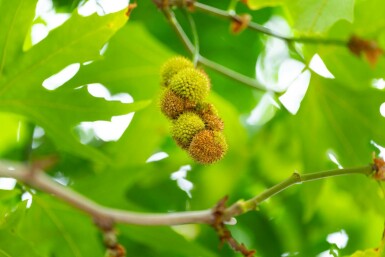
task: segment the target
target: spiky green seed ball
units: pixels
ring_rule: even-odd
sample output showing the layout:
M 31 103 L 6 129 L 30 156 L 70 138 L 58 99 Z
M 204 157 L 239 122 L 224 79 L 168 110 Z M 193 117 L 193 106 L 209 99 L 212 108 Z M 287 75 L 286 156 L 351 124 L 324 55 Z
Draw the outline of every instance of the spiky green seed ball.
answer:
M 202 102 L 207 96 L 209 92 L 209 81 L 206 76 L 199 71 L 193 68 L 185 68 L 177 73 L 171 80 L 169 86 L 171 90 L 181 97 L 197 103 Z
M 173 123 L 172 130 L 171 132 L 173 137 L 177 144 L 181 146 L 183 149 L 187 149 L 189 146 L 193 138 L 197 133 L 205 128 L 205 125 L 201 118 L 196 114 L 192 112 L 185 112 L 179 116 L 177 120 Z
M 196 105 L 195 103 L 190 101 L 187 99 L 182 98 L 174 93 L 174 92 L 167 88 L 163 91 L 163 92 L 160 99 L 160 106 L 162 113 L 166 116 L 171 119 L 174 119 L 184 112 L 194 109 Z
M 209 164 L 213 163 L 222 159 L 226 152 L 228 147 L 225 139 L 222 133 L 217 131 L 207 130 L 203 130 L 195 135 L 189 147 L 188 151 L 191 157 L 196 161 L 202 164 Z
M 177 56 L 170 59 L 162 66 L 161 71 L 162 85 L 167 87 L 169 85 L 170 81 L 174 75 L 175 75 L 181 70 L 187 68 L 194 68 L 194 66 L 192 62 L 186 58 L 181 56 Z

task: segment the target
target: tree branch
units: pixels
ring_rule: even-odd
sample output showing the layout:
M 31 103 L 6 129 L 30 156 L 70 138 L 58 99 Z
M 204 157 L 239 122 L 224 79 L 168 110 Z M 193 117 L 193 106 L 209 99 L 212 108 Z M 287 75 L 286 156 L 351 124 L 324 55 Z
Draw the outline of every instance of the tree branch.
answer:
M 196 58 L 199 63 L 216 71 L 232 79 L 242 83 L 255 89 L 266 91 L 266 88 L 256 80 L 234 71 L 228 68 L 210 60 L 204 57 L 199 54 L 197 54 Z M 165 16 L 170 23 L 177 34 L 183 43 L 186 49 L 192 54 L 196 53 L 195 48 L 175 17 L 174 13 L 166 8 L 162 10 Z
M 372 174 L 374 170 L 373 164 L 361 167 L 340 169 L 319 172 L 304 174 L 302 175 L 296 172 L 294 173 L 287 179 L 278 184 L 277 184 L 266 190 L 260 194 L 246 201 L 239 201 L 234 204 L 227 209 L 224 215 L 224 220 L 230 220 L 231 218 L 252 210 L 255 210 L 258 205 L 262 202 L 277 194 L 293 185 L 302 183 L 336 176 L 352 174 L 362 174 L 368 176 Z
M 0 161 L 0 177 L 9 177 L 14 178 L 32 187 L 51 194 L 78 209 L 88 214 L 94 218 L 97 223 L 122 223 L 142 225 L 173 225 L 189 223 L 206 223 L 208 224 L 212 222 L 212 217 L 211 210 L 185 212 L 179 213 L 160 214 L 142 213 L 133 212 L 105 207 L 68 188 L 56 182 L 41 170 L 33 170 L 27 166 L 9 161 Z
M 344 40 L 340 39 L 313 38 L 307 37 L 289 37 L 276 32 L 259 24 L 250 21 L 247 25 L 248 28 L 265 34 L 276 38 L 281 39 L 289 43 L 292 42 L 306 43 L 315 44 L 327 44 L 343 46 L 347 46 L 348 42 Z M 191 3 L 195 9 L 218 17 L 227 19 L 231 20 L 242 23 L 242 17 L 232 12 L 225 11 L 214 7 L 210 6 L 194 1 Z
M 201 224 L 213 224 L 216 220 L 212 209 L 197 211 L 191 211 L 162 214 L 154 213 L 140 213 L 111 208 L 103 206 L 78 193 L 67 187 L 63 186 L 55 181 L 41 170 L 37 170 L 22 164 L 3 160 L 0 160 L 0 177 L 7 177 L 14 178 L 30 186 L 45 192 L 51 194 L 72 206 L 90 215 L 95 220 L 98 225 L 103 224 L 123 223 L 149 226 L 160 225 Z M 271 187 L 260 194 L 246 201 L 239 201 L 226 209 L 223 215 L 223 221 L 230 221 L 232 217 L 254 210 L 260 203 L 291 186 L 295 184 L 341 175 L 360 174 L 370 176 L 377 169 L 372 165 L 355 168 L 339 169 L 301 175 L 295 172 L 292 176 L 280 183 Z

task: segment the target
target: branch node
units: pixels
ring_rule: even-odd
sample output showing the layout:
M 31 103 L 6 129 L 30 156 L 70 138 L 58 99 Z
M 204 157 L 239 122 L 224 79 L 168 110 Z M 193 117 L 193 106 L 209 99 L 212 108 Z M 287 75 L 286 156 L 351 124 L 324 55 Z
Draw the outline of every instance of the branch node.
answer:
M 372 171 L 374 171 L 374 173 L 373 178 L 380 181 L 385 181 L 385 162 L 383 158 L 373 158 Z
M 112 218 L 107 216 L 96 216 L 98 217 L 94 217 L 94 222 L 96 226 L 97 226 L 104 232 L 112 231 L 114 226 L 114 222 Z
M 127 10 L 125 14 L 127 17 L 130 17 L 131 14 L 134 9 L 137 8 L 137 2 L 133 2 L 135 3 L 130 3 L 127 8 Z
M 298 183 L 302 181 L 302 178 L 299 172 L 295 171 L 292 175 L 293 179 L 297 182 L 298 182 Z
M 253 257 L 256 251 L 254 250 L 248 250 L 244 244 L 243 243 L 241 244 L 236 241 L 233 237 L 231 233 L 227 228 L 224 223 L 226 207 L 226 203 L 228 199 L 228 196 L 225 196 L 225 197 L 221 199 L 213 209 L 212 212 L 213 212 L 214 220 L 211 226 L 214 228 L 218 235 L 220 240 L 220 243 L 219 248 L 223 247 L 224 243 L 228 243 L 229 245 L 234 251 L 239 252 L 244 256 L 247 257 Z
M 248 27 L 250 22 L 252 18 L 250 14 L 242 14 L 238 16 L 232 16 L 230 29 L 233 34 L 238 34 L 240 33 Z
M 126 251 L 124 247 L 120 244 L 118 242 L 117 237 L 117 233 L 115 229 L 111 228 L 107 230 L 103 230 L 101 227 L 103 234 L 103 241 L 106 248 L 106 250 L 105 257 L 125 257 L 126 255 Z

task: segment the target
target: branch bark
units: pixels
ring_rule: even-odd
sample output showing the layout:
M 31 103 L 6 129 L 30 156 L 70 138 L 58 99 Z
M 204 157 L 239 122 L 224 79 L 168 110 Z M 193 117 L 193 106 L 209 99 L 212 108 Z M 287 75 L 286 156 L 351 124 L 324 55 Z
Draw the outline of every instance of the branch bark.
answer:
M 51 194 L 72 206 L 88 214 L 94 218 L 97 223 L 122 223 L 142 225 L 174 225 L 190 223 L 206 223 L 208 224 L 212 222 L 212 217 L 211 210 L 196 211 L 176 213 L 161 214 L 132 212 L 106 207 L 99 204 L 74 191 L 68 187 L 63 186 L 55 181 L 41 170 L 35 170 L 24 165 L 8 161 L 0 161 L 0 177 L 8 177 L 13 178 L 32 187 Z

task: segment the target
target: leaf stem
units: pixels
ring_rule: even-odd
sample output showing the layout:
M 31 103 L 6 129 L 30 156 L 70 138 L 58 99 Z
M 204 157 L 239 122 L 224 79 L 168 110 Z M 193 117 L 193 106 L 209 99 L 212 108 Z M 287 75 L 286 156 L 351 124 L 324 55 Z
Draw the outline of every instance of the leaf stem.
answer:
M 316 180 L 337 176 L 353 174 L 362 174 L 368 176 L 373 173 L 373 166 L 371 165 L 361 167 L 353 168 L 337 169 L 305 174 L 294 173 L 287 179 L 278 184 L 277 184 L 266 190 L 260 194 L 246 201 L 239 201 L 234 204 L 227 209 L 224 215 L 224 220 L 229 220 L 233 217 L 255 209 L 260 203 L 266 200 L 293 185 Z
M 309 37 L 291 37 L 283 35 L 261 25 L 254 22 L 249 22 L 247 25 L 249 29 L 251 29 L 279 39 L 281 39 L 289 43 L 292 42 L 304 43 L 313 44 L 323 44 L 332 45 L 347 46 L 347 41 L 340 39 L 313 38 Z M 210 6 L 195 1 L 192 3 L 195 9 L 217 17 L 224 18 L 240 22 L 242 22 L 242 18 L 238 15 L 233 12 L 226 11 Z
M 194 45 L 193 58 L 193 62 L 195 66 L 198 64 L 199 58 L 199 38 L 195 22 L 190 13 L 186 11 L 186 15 L 190 25 L 192 33 Z

